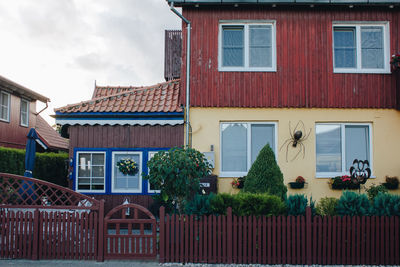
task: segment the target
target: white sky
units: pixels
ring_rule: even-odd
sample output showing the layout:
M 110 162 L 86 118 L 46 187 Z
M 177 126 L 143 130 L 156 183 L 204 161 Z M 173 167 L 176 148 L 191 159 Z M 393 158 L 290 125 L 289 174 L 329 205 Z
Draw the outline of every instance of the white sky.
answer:
M 49 108 L 41 114 L 51 125 L 55 121 L 48 116 L 55 113 L 52 109 L 90 99 L 94 88 L 95 79 L 98 85 L 150 85 L 164 81 L 164 29 L 181 29 L 181 20 L 171 12 L 165 0 L 0 0 L 0 75 L 50 98 Z M 38 102 L 38 110 L 45 106 Z

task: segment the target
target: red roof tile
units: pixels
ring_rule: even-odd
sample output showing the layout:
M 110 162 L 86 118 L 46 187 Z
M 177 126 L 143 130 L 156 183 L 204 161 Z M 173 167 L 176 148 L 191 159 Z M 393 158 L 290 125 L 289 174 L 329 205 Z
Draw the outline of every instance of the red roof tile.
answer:
M 96 87 L 91 100 L 81 102 L 76 104 L 71 104 L 54 110 L 57 112 L 67 113 L 86 112 L 182 112 L 183 110 L 179 102 L 180 80 L 174 80 L 157 84 L 152 86 L 144 87 Z
M 47 146 L 51 148 L 56 149 L 68 150 L 69 146 L 69 140 L 60 136 L 39 114 L 37 117 L 36 123 L 36 127 L 35 129 L 38 134 L 40 138 Z

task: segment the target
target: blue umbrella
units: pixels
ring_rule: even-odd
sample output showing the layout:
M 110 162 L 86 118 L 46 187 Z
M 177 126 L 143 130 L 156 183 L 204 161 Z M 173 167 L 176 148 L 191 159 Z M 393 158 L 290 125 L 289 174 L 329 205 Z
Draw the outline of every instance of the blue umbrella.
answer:
M 34 166 L 35 161 L 36 145 L 36 140 L 40 140 L 34 128 L 31 128 L 27 136 L 26 150 L 25 157 L 25 171 L 24 176 L 27 177 L 31 178 L 33 177 L 32 173 Z M 31 199 L 34 200 L 37 198 L 33 194 L 33 183 L 31 182 L 23 182 L 22 184 L 22 188 L 20 192 L 21 193 L 23 198 L 25 199 L 31 196 Z M 28 189 L 26 192 L 24 190 Z

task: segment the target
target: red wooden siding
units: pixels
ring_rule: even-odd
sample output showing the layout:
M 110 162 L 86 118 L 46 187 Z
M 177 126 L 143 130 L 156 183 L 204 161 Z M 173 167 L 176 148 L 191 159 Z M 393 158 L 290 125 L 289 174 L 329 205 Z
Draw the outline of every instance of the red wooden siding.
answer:
M 107 213 L 114 208 L 124 203 L 125 200 L 127 199 L 129 203 L 134 203 L 142 206 L 146 208 L 150 208 L 152 203 L 153 203 L 153 200 L 151 195 L 132 195 L 126 194 L 128 195 L 120 194 L 106 195 L 100 194 L 102 195 L 96 194 L 84 194 L 86 195 L 94 198 L 98 200 L 102 200 L 103 199 L 105 200 L 104 207 L 104 212 Z
M 69 128 L 70 142 L 70 156 L 73 157 L 73 148 L 79 147 L 90 148 L 108 148 L 112 147 L 125 148 L 134 148 L 167 147 L 182 146 L 184 138 L 183 135 L 183 125 L 172 126 L 168 125 L 162 126 L 158 125 L 154 126 L 113 126 L 107 125 L 103 126 L 99 125 L 91 126 L 87 125 L 83 126 L 76 125 Z
M 389 21 L 391 54 L 400 50 L 399 39 L 400 34 L 399 19 L 400 13 L 398 9 L 391 9 L 384 7 L 365 8 L 357 7 L 350 9 L 346 7 L 338 8 L 301 8 L 289 7 L 280 9 L 268 6 L 246 7 L 242 6 L 238 8 L 213 6 L 196 8 L 192 7 L 183 7 L 183 15 L 192 22 L 191 57 L 191 105 L 199 107 L 303 107 L 310 108 L 314 107 L 331 108 L 396 108 L 396 79 L 394 74 L 334 74 L 332 58 L 332 21 Z M 218 32 L 219 20 L 276 20 L 277 56 L 277 72 L 218 72 Z M 182 102 L 185 98 L 186 27 L 183 27 L 182 92 Z
M 26 145 L 26 137 L 28 133 L 30 128 L 36 126 L 36 116 L 34 115 L 36 111 L 36 101 L 31 101 L 29 104 L 29 127 L 24 127 L 20 125 L 20 110 L 21 98 L 15 95 L 10 94 L 11 98 L 10 105 L 10 118 L 9 122 L 0 121 L 0 146 L 23 149 Z

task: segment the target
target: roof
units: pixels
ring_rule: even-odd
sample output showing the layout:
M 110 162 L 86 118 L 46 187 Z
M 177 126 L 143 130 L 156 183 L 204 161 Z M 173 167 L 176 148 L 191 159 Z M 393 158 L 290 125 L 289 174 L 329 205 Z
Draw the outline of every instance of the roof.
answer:
M 56 149 L 68 150 L 69 146 L 69 140 L 60 136 L 39 114 L 37 117 L 36 123 L 36 127 L 35 129 L 39 137 L 45 144 L 47 146 L 51 148 Z
M 212 5 L 219 4 L 227 5 L 244 4 L 263 4 L 263 5 L 267 4 L 271 5 L 272 4 L 294 4 L 299 5 L 308 4 L 331 5 L 343 5 L 347 4 L 366 5 L 373 5 L 396 4 L 400 4 L 400 0 L 235 0 L 176 0 L 167 0 L 170 5 L 173 2 L 175 6 L 192 5 L 198 5 L 203 4 L 207 5 L 212 4 Z
M 107 112 L 122 113 L 143 112 L 147 113 L 154 112 L 184 112 L 179 102 L 180 80 L 173 80 L 166 82 L 157 84 L 152 86 L 142 87 L 119 87 L 107 86 L 103 87 L 97 86 L 94 91 L 92 99 L 75 104 L 71 104 L 60 108 L 55 109 L 55 113 L 94 113 Z
M 0 89 L 6 89 L 16 93 L 22 96 L 25 96 L 31 99 L 38 100 L 44 103 L 50 102 L 50 99 L 29 89 L 10 80 L 2 76 L 0 76 Z

